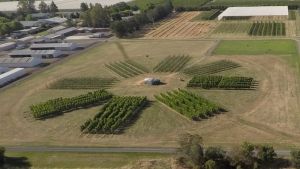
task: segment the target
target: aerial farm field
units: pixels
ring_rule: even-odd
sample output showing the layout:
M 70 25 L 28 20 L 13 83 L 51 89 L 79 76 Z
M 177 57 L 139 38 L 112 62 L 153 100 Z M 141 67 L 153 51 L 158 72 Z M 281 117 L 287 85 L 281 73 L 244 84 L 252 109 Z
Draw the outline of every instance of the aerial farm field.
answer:
M 262 40 L 240 41 L 192 40 L 116 40 L 99 45 L 81 54 L 66 59 L 58 64 L 18 82 L 7 88 L 2 89 L 0 95 L 1 111 L 0 145 L 25 145 L 114 146 L 172 147 L 177 145 L 178 136 L 184 132 L 197 133 L 204 137 L 204 142 L 213 145 L 229 146 L 246 140 L 258 143 L 270 143 L 279 147 L 300 146 L 298 141 L 300 137 L 299 123 L 300 117 L 298 106 L 299 105 L 298 66 L 299 61 L 296 41 L 288 40 L 260 41 Z M 81 131 L 82 125 L 97 114 L 103 106 L 88 107 L 56 115 L 50 118 L 38 119 L 33 118 L 30 107 L 44 101 L 60 97 L 72 97 L 92 91 L 95 86 L 88 84 L 82 89 L 78 89 L 83 83 L 78 80 L 71 86 L 69 80 L 82 79 L 82 77 L 98 78 L 107 79 L 102 84 L 94 83 L 100 85 L 105 85 L 108 91 L 117 96 L 147 96 L 148 103 L 131 122 L 130 125 L 125 125 L 120 133 L 113 134 L 116 130 L 89 128 Z M 224 81 L 219 84 L 219 89 L 207 89 L 187 87 L 188 82 L 196 74 L 203 75 L 240 76 L 254 79 L 255 88 L 239 90 L 233 83 L 229 87 Z M 181 111 L 184 106 L 174 107 L 168 99 L 175 96 L 192 97 L 216 110 L 212 112 L 202 109 L 203 113 L 195 114 L 191 110 Z M 151 86 L 143 84 L 143 80 L 148 77 L 159 78 L 163 83 L 158 86 Z M 269 53 L 268 48 L 277 47 L 281 47 Z M 110 79 L 117 79 L 107 85 Z M 178 101 L 179 105 L 184 103 Z M 229 43 L 232 49 L 228 48 Z M 245 53 L 240 49 L 244 48 Z

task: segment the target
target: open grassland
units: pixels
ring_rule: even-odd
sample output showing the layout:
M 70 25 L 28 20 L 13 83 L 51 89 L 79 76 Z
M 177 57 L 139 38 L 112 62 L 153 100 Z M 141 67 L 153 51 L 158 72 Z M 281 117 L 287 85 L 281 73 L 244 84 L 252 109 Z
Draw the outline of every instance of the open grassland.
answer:
M 190 21 L 201 13 L 197 11 L 194 12 L 185 12 L 174 14 L 175 15 L 168 19 L 166 19 L 160 22 L 153 26 L 146 28 L 146 32 L 144 36 L 144 38 L 151 39 L 195 39 L 203 37 L 208 35 L 207 34 L 212 31 L 211 30 L 215 28 L 217 23 L 212 21 L 194 22 Z
M 217 55 L 266 55 L 264 54 L 273 55 L 293 55 L 298 54 L 298 50 L 296 41 L 291 40 L 224 40 L 219 43 L 217 47 L 213 53 Z
M 217 7 L 222 6 L 228 7 L 235 6 L 280 6 L 295 5 L 299 5 L 300 3 L 300 1 L 298 0 L 292 0 L 294 1 L 288 0 L 217 0 L 209 2 L 206 6 L 213 6 Z
M 142 168 L 149 161 L 154 161 L 153 166 L 157 168 L 167 169 L 170 164 L 170 160 L 171 156 L 167 154 L 145 153 L 68 153 L 46 152 L 41 153 L 39 152 L 19 152 L 21 153 L 13 152 L 7 152 L 6 155 L 8 158 L 8 168 L 31 168 L 35 169 L 46 168 L 72 168 L 76 169 L 81 168 L 98 169 L 103 168 L 114 168 L 119 169 L 123 167 L 126 168 Z
M 195 133 L 199 134 L 205 138 L 204 143 L 226 146 L 239 143 L 246 140 L 256 143 L 271 143 L 276 146 L 299 146 L 300 133 L 299 92 L 298 84 L 299 76 L 293 66 L 297 66 L 299 62 L 296 46 L 293 41 L 284 40 L 266 41 L 240 41 L 232 47 L 241 48 L 238 44 L 243 44 L 245 54 L 240 51 L 232 51 L 226 55 L 221 52 L 216 55 L 207 57 L 206 52 L 216 45 L 216 41 L 178 40 L 125 40 L 116 42 L 108 42 L 91 49 L 81 54 L 67 58 L 61 63 L 18 82 L 8 88 L 1 90 L 0 95 L 0 125 L 0 145 L 6 145 L 15 144 L 26 145 L 113 146 L 177 146 L 178 135 L 185 132 Z M 74 97 L 92 90 L 56 90 L 47 88 L 47 86 L 58 79 L 79 77 L 83 76 L 109 78 L 116 74 L 105 68 L 104 64 L 130 59 L 149 70 L 153 69 L 156 65 L 170 55 L 189 55 L 192 59 L 187 63 L 186 68 L 196 65 L 204 65 L 223 60 L 229 60 L 241 66 L 225 71 L 219 71 L 213 75 L 252 77 L 260 83 L 255 90 L 224 90 L 186 89 L 186 85 L 192 77 L 181 72 L 165 73 L 158 72 L 141 74 L 133 77 L 120 80 L 117 84 L 107 90 L 117 96 L 147 96 L 150 104 L 142 110 L 134 123 L 124 129 L 123 133 L 118 135 L 96 134 L 83 134 L 80 130 L 80 126 L 89 119 L 94 117 L 103 106 L 81 109 L 42 121 L 33 119 L 29 112 L 30 105 L 59 97 Z M 193 121 L 183 117 L 170 108 L 156 101 L 154 95 L 182 88 L 213 102 L 228 111 L 200 121 Z M 153 77 L 158 78 L 165 84 L 158 86 L 146 86 L 141 83 L 145 77 Z M 265 53 L 268 48 L 275 48 L 277 53 Z

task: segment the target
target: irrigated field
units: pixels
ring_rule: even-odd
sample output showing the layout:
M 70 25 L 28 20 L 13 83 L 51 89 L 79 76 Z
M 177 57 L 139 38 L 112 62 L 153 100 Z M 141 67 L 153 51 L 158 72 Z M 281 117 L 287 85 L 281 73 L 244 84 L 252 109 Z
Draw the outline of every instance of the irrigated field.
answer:
M 144 38 L 151 39 L 195 39 L 200 38 L 206 36 L 211 30 L 215 28 L 216 24 L 216 22 L 203 21 L 201 22 L 192 22 L 191 20 L 200 14 L 200 12 L 196 11 L 198 12 L 185 12 L 179 13 L 174 16 L 170 19 L 166 20 L 168 19 L 162 21 L 155 26 L 150 28 L 146 34 L 145 33 Z
M 148 147 L 177 146 L 177 139 L 180 134 L 187 132 L 200 134 L 206 143 L 226 146 L 247 141 L 258 143 L 271 143 L 278 146 L 300 145 L 300 124 L 298 79 L 299 75 L 296 68 L 299 62 L 297 49 L 294 40 L 257 41 L 221 41 L 214 53 L 217 55 L 206 56 L 207 51 L 216 46 L 216 41 L 210 40 L 121 40 L 117 43 L 113 41 L 104 43 L 77 56 L 71 57 L 39 73 L 20 81 L 5 89 L 1 89 L 0 96 L 1 107 L 0 112 L 0 145 L 18 144 L 24 145 L 113 146 L 144 146 Z M 151 70 L 165 59 L 170 69 L 181 62 L 169 62 L 168 56 L 175 56 L 177 60 L 186 59 L 181 56 L 188 56 L 189 61 L 180 69 L 173 71 L 167 71 L 147 72 L 126 78 L 118 77 L 118 83 L 107 87 L 107 91 L 113 94 L 116 99 L 106 104 L 93 107 L 74 107 L 81 103 L 80 101 L 73 105 L 71 112 L 66 112 L 52 118 L 41 120 L 34 119 L 30 111 L 30 106 L 56 98 L 73 98 L 95 90 L 83 89 L 79 90 L 65 89 L 49 89 L 49 85 L 59 79 L 90 77 L 107 78 L 116 77 L 116 73 L 105 67 L 105 64 L 125 62 L 129 59 L 135 62 L 141 68 Z M 195 75 L 189 72 L 190 68 L 197 70 L 197 74 L 202 75 L 230 77 L 240 77 L 238 78 L 228 78 L 217 83 L 217 89 L 203 89 L 199 87 L 187 88 L 188 83 Z M 252 78 L 258 82 L 258 86 L 251 90 L 222 90 L 226 88 L 235 88 L 240 86 L 231 82 L 244 82 Z M 159 78 L 163 83 L 158 86 L 151 86 L 143 84 L 143 80 L 148 77 Z M 135 96 L 146 96 L 149 104 L 145 107 L 139 109 L 144 97 Z M 155 97 L 162 94 L 168 95 L 160 103 Z M 118 134 L 94 134 L 97 133 L 113 133 L 123 131 Z M 133 96 L 120 99 L 115 96 Z M 196 98 L 199 104 L 195 104 L 192 98 Z M 173 101 L 174 97 L 179 98 L 179 102 Z M 185 90 L 177 93 L 178 88 Z M 202 107 L 198 105 L 205 105 L 208 107 Z M 234 51 L 233 48 L 241 48 Z M 188 118 L 200 120 L 194 121 Z M 193 108 L 185 105 L 190 104 Z

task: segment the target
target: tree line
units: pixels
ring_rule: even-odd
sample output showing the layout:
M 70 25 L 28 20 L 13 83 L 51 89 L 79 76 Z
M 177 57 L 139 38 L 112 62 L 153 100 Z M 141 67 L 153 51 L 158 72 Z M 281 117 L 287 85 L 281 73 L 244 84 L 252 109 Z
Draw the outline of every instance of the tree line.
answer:
M 227 151 L 219 147 L 210 147 L 204 148 L 203 139 L 199 135 L 185 134 L 180 137 L 179 144 L 179 148 L 176 154 L 176 164 L 185 168 L 198 169 L 256 169 L 275 168 L 279 168 L 294 167 L 298 169 L 300 168 L 300 150 L 292 150 L 290 153 L 291 159 L 285 159 L 278 157 L 272 145 L 264 144 L 254 144 L 247 142 L 245 142 L 238 146 L 236 146 Z

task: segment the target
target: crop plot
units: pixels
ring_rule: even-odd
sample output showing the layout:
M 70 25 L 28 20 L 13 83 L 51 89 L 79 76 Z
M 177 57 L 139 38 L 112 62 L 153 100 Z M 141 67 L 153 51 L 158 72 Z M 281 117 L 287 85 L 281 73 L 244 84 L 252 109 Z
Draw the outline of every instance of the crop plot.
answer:
M 144 35 L 145 38 L 165 39 L 169 39 L 178 38 L 182 39 L 199 38 L 204 36 L 208 33 L 213 29 L 215 28 L 216 24 L 215 22 L 207 22 L 209 21 L 201 22 L 191 22 L 191 20 L 201 13 L 199 12 L 182 12 L 184 13 L 179 13 L 178 15 L 171 19 L 162 21 L 159 26 L 154 28 L 154 30 L 152 30 Z
M 102 133 L 108 134 L 120 132 L 124 126 L 130 122 L 136 115 L 142 107 L 146 102 L 146 97 L 126 96 L 124 97 L 115 97 L 101 109 L 101 111 L 92 119 L 87 120 L 81 127 L 81 131 L 85 133 L 97 134 Z
M 218 26 L 214 31 L 213 33 L 218 35 L 219 36 L 221 34 L 230 34 L 231 36 L 234 35 L 247 35 L 251 27 L 252 23 L 246 22 L 238 22 L 240 23 L 234 22 L 222 22 L 222 23 L 218 25 Z
M 178 90 L 174 90 L 170 92 L 166 92 L 166 94 L 162 93 L 158 96 L 155 96 L 157 100 L 165 104 L 176 111 L 185 116 L 193 120 L 198 120 L 205 119 L 219 113 L 224 111 L 224 109 L 223 109 L 216 104 L 209 101 L 199 96 L 185 90 L 180 89 Z
M 113 62 L 115 63 L 105 64 L 106 67 L 120 76 L 124 78 L 134 77 L 135 76 L 149 72 L 148 71 L 148 70 L 142 66 L 133 61 L 129 60 L 125 60 L 127 61 Z
M 254 36 L 285 36 L 286 34 L 286 28 L 285 23 L 281 22 L 255 22 L 257 23 L 253 23 L 250 30 L 249 31 L 249 35 Z
M 184 73 L 191 76 L 204 75 L 208 75 L 217 73 L 228 70 L 233 69 L 239 67 L 240 67 L 240 65 L 234 62 L 227 60 L 220 60 L 222 61 L 218 61 L 202 65 L 197 65 L 187 68 L 183 70 Z
M 187 86 L 188 87 L 199 87 L 205 89 L 217 88 L 222 89 L 254 89 L 256 84 L 256 83 L 252 77 L 241 77 L 233 76 L 235 77 L 217 76 L 194 76 L 189 82 Z
M 101 89 L 101 88 L 105 89 L 110 87 L 119 81 L 115 78 L 106 78 L 88 77 L 83 77 L 81 78 L 67 78 L 58 80 L 51 84 L 48 88 L 51 89 Z
M 157 65 L 154 67 L 153 71 L 156 72 L 177 72 L 181 70 L 187 63 L 191 58 L 191 57 L 182 55 L 184 56 L 170 56 L 163 60 Z

